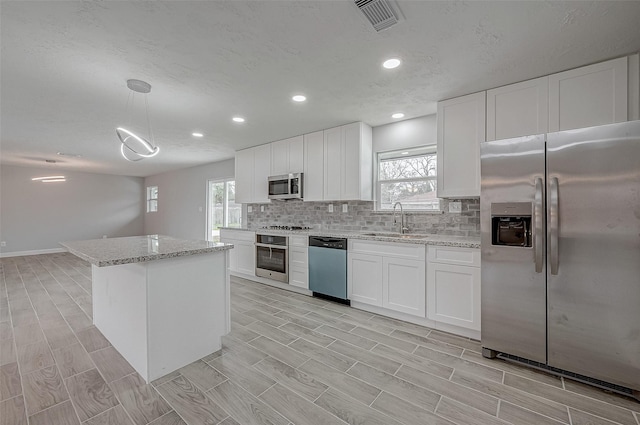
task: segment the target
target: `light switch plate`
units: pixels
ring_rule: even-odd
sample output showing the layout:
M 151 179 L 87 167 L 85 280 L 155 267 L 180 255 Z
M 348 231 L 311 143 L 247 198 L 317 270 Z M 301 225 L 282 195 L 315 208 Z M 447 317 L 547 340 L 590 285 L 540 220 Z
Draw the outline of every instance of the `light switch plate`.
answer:
M 252 213 L 253 209 L 252 206 L 249 205 L 247 208 L 248 213 Z
M 449 202 L 449 212 L 452 213 L 461 213 L 461 202 L 457 201 L 458 202 Z
M 348 211 L 348 204 L 342 204 L 342 211 L 343 213 L 347 213 Z
M 260 211 L 263 212 L 264 212 L 264 205 L 261 205 L 260 207 Z

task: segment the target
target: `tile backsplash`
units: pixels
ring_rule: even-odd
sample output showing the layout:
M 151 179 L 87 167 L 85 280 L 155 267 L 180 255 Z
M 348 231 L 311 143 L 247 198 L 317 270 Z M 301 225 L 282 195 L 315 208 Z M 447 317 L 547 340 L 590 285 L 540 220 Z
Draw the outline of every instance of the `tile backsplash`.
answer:
M 247 228 L 252 229 L 258 229 L 265 226 L 274 225 L 308 226 L 317 230 L 328 231 L 386 231 L 391 232 L 398 231 L 399 225 L 393 225 L 393 212 L 381 212 L 374 209 L 375 203 L 371 201 L 304 202 L 297 200 L 271 202 L 270 204 L 249 204 L 252 208 L 252 212 L 247 212 Z M 461 213 L 448 213 L 448 199 L 440 199 L 441 212 L 417 212 L 405 211 L 405 225 L 411 233 L 420 233 L 465 236 L 480 236 L 480 226 L 479 198 L 458 200 L 462 203 Z M 347 204 L 348 212 L 343 212 L 343 204 Z M 329 205 L 333 205 L 333 212 L 329 212 Z

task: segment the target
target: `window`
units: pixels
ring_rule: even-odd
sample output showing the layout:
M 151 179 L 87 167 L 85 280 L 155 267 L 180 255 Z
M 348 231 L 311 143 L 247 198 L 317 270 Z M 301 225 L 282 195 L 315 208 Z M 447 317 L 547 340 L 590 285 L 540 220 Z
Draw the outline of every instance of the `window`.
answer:
M 401 202 L 404 210 L 417 210 L 440 211 L 439 200 L 436 196 L 437 175 L 436 162 L 436 146 L 426 146 L 418 148 L 414 148 L 398 151 L 378 153 L 378 174 L 376 192 L 377 210 L 390 210 L 396 202 Z
M 242 204 L 235 204 L 235 181 L 231 180 L 216 181 L 208 180 L 207 233 L 207 240 L 214 241 L 219 241 L 220 227 L 241 227 L 242 221 Z
M 151 186 L 147 188 L 147 198 L 146 211 L 147 213 L 152 212 L 158 212 L 158 186 Z

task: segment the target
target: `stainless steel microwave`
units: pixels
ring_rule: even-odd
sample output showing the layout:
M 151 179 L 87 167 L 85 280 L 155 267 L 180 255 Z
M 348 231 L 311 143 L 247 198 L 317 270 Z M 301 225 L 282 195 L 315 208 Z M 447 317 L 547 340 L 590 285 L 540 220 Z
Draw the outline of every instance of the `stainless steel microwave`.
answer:
M 277 199 L 281 200 L 286 199 L 303 199 L 303 173 L 290 173 L 284 175 L 272 176 L 268 178 L 269 199 Z

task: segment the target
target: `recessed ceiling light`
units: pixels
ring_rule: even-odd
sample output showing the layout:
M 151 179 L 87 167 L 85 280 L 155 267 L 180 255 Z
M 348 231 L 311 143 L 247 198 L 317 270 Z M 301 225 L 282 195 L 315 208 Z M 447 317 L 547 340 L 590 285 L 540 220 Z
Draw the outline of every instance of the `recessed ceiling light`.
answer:
M 410 153 L 407 151 L 405 151 L 400 153 L 403 155 L 407 155 Z
M 292 97 L 292 100 L 296 102 L 302 102 L 306 101 L 306 96 L 302 95 L 296 95 Z
M 383 62 L 383 67 L 387 69 L 393 69 L 397 67 L 401 64 L 401 61 L 400 60 L 396 58 L 391 58 L 393 59 L 389 59 Z
M 200 138 L 203 137 L 203 133 L 198 132 L 194 132 L 193 131 L 192 136 Z
M 237 116 L 235 117 L 232 118 L 232 119 L 234 122 L 241 123 L 245 122 L 245 119 L 241 117 Z
M 402 113 L 394 113 L 393 115 L 392 113 L 392 118 L 397 119 L 403 118 L 404 116 L 404 114 Z

